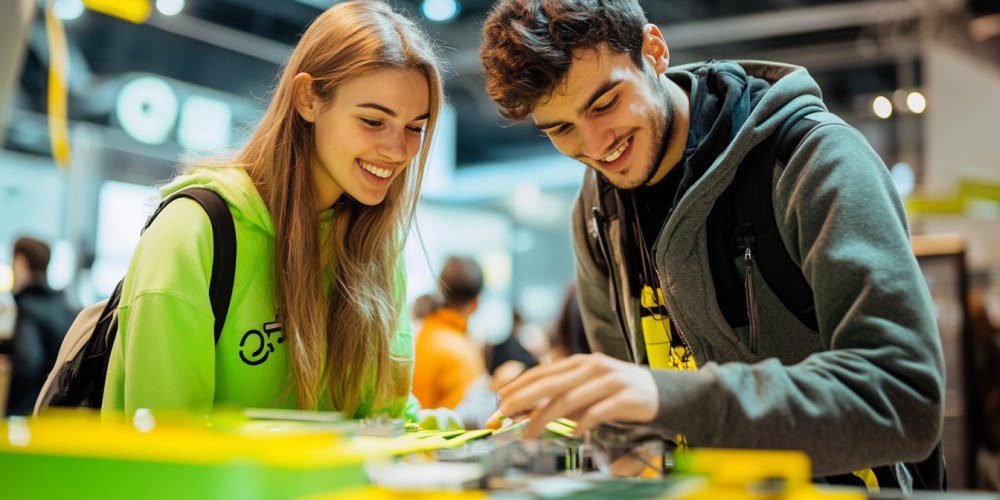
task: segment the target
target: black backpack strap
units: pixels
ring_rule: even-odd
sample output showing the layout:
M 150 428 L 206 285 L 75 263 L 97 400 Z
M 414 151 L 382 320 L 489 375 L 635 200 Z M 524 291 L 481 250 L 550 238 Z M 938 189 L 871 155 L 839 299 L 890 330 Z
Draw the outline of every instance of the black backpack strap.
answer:
M 782 239 L 774 216 L 773 201 L 773 169 L 779 160 L 786 165 L 806 134 L 820 123 L 805 117 L 819 110 L 814 108 L 805 108 L 792 115 L 764 144 L 759 161 L 749 169 L 748 176 L 737 184 L 733 220 L 737 243 L 751 242 L 754 247 L 755 260 L 765 281 L 786 308 L 806 326 L 814 331 L 818 331 L 813 292 L 799 267 L 790 257 Z
M 209 216 L 213 233 L 213 261 L 209 292 L 212 310 L 215 318 L 214 325 L 215 344 L 218 343 L 228 312 L 231 300 L 235 275 L 237 242 L 234 222 L 227 203 L 219 194 L 204 188 L 189 188 L 177 192 L 165 198 L 147 221 L 143 231 L 148 228 L 163 209 L 173 201 L 180 198 L 189 198 L 199 203 Z
M 819 122 L 805 117 L 822 109 L 809 107 L 801 110 L 791 116 L 770 136 L 748 153 L 738 168 L 733 181 L 716 201 L 708 220 L 708 255 L 720 310 L 730 326 L 734 328 L 748 325 L 746 294 L 741 276 L 734 264 L 735 259 L 741 257 L 747 244 L 753 246 L 755 262 L 768 286 L 778 297 L 786 308 L 811 330 L 818 331 L 812 290 L 800 269 L 790 257 L 779 232 L 773 209 L 773 170 L 778 160 L 785 166 L 802 140 Z

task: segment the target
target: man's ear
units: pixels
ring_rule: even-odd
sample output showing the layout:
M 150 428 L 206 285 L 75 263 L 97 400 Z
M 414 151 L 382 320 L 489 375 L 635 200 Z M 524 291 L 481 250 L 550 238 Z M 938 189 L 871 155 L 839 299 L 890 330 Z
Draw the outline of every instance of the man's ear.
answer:
M 302 118 L 308 122 L 315 122 L 317 115 L 317 100 L 313 86 L 313 78 L 307 73 L 302 72 L 296 75 L 293 80 L 292 85 L 293 103 L 296 109 Z
M 653 24 L 646 24 L 643 29 L 642 57 L 646 62 L 650 64 L 657 75 L 663 74 L 669 66 L 669 52 L 665 41 L 658 27 Z

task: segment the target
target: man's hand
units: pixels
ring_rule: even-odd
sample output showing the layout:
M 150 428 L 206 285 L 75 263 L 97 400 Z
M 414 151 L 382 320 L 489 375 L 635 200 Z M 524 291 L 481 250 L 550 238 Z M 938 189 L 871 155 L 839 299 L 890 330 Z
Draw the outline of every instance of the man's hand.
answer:
M 547 423 L 563 417 L 577 421 L 574 436 L 579 436 L 599 424 L 610 421 L 629 422 L 650 422 L 655 418 L 659 407 L 659 395 L 651 372 L 645 368 L 600 354 L 574 356 L 549 365 L 529 370 L 498 391 L 500 401 L 499 410 L 487 422 L 486 428 L 499 428 L 502 415 L 515 416 L 529 410 L 531 421 L 522 435 L 529 440 L 539 435 Z

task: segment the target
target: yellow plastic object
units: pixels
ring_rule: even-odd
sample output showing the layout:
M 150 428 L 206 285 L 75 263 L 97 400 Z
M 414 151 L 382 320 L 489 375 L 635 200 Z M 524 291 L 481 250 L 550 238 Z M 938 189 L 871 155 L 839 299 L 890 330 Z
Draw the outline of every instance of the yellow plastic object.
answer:
M 347 489 L 336 493 L 316 495 L 305 497 L 298 500 L 478 500 L 487 498 L 487 492 L 474 490 L 454 492 L 446 491 L 396 491 L 374 486 Z
M 748 450 L 728 449 L 698 449 L 675 456 L 675 470 L 678 474 L 707 476 L 712 484 L 723 485 L 738 485 L 778 478 L 790 483 L 811 483 L 811 463 L 806 453 L 790 451 Z
M 138 24 L 144 23 L 148 18 L 151 13 L 152 7 L 150 0 L 83 0 L 84 5 L 91 10 L 122 19 Z
M 690 482 L 677 488 L 673 494 L 667 497 L 673 500 L 710 500 L 721 499 L 734 500 L 763 498 L 797 500 L 864 500 L 868 497 L 863 490 L 844 488 L 819 489 L 811 483 L 811 464 L 807 454 L 800 452 L 788 451 L 711 449 L 698 449 L 675 455 L 675 475 L 679 478 L 689 477 Z

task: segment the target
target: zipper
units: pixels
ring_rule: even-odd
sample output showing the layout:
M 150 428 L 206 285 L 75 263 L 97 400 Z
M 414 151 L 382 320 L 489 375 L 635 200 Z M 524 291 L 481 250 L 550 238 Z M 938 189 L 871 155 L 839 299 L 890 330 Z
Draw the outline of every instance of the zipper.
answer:
M 593 207 L 592 231 L 596 239 L 605 261 L 608 267 L 608 272 L 611 283 L 609 294 L 614 313 L 616 317 L 621 334 L 632 362 L 636 362 L 636 357 L 634 352 L 632 352 L 632 346 L 627 334 L 626 328 L 620 312 L 621 305 L 618 301 L 617 283 L 613 261 L 609 258 L 609 254 L 604 243 L 606 230 L 604 222 L 604 216 L 598 207 Z
M 691 356 L 694 357 L 694 355 L 689 344 L 686 340 L 686 338 L 679 324 L 675 321 L 674 317 L 664 296 L 664 306 L 667 310 L 668 315 L 671 323 L 675 328 L 682 341 L 687 348 Z M 653 268 L 660 286 L 661 290 L 665 289 L 663 281 L 660 275 L 659 271 L 654 262 Z M 697 364 L 697 359 L 694 360 Z
M 747 313 L 750 323 L 750 352 L 756 354 L 758 349 L 757 343 L 758 341 L 758 328 L 757 324 L 758 320 L 758 311 L 753 278 L 753 257 L 751 247 L 747 245 L 744 256 L 745 270 L 745 286 L 747 301 Z

